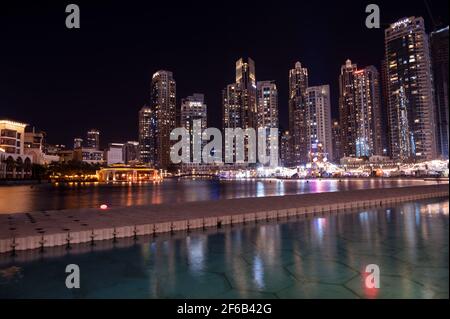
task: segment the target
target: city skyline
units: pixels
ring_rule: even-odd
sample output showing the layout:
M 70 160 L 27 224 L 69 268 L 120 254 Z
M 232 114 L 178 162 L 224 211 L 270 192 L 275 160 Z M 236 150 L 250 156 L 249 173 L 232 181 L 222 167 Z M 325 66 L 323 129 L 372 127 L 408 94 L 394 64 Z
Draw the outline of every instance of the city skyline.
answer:
M 114 64 L 123 81 L 111 83 L 116 80 L 115 75 L 110 80 L 112 70 L 105 71 L 104 67 L 111 64 L 109 60 L 117 55 L 112 51 L 103 57 L 108 63 L 99 60 L 95 53 L 92 59 L 86 58 L 87 52 L 67 60 L 69 67 L 73 64 L 73 79 L 67 79 L 68 75 L 63 76 L 61 84 L 56 85 L 53 77 L 60 72 L 53 69 L 62 63 L 59 59 L 52 65 L 41 54 L 48 49 L 41 50 L 29 61 L 22 61 L 20 55 L 12 59 L 11 55 L 20 45 L 7 48 L 3 54 L 3 62 L 8 57 L 9 64 L 3 68 L 5 77 L 0 77 L 0 83 L 10 90 L 0 95 L 0 104 L 7 106 L 0 111 L 1 117 L 26 122 L 47 132 L 50 143 L 71 145 L 73 138 L 95 126 L 102 134 L 101 144 L 104 148 L 108 142 L 121 142 L 138 139 L 136 113 L 143 105 L 149 103 L 151 75 L 159 69 L 171 70 L 177 82 L 176 107 L 180 105 L 181 97 L 197 92 L 205 94 L 205 102 L 208 106 L 208 121 L 210 126 L 221 127 L 221 90 L 232 78 L 231 68 L 238 57 L 251 57 L 257 63 L 257 78 L 263 80 L 273 80 L 278 87 L 280 131 L 288 129 L 288 71 L 298 60 L 309 70 L 310 86 L 329 84 L 330 88 L 332 118 L 337 118 L 338 76 L 340 66 L 347 58 L 361 65 L 374 65 L 378 68 L 384 52 L 384 29 L 386 25 L 404 16 L 415 15 L 424 17 L 428 33 L 434 30 L 425 6 L 415 4 L 405 8 L 400 4 L 389 4 L 388 12 L 382 11 L 388 4 L 381 2 L 382 24 L 380 30 L 370 30 L 364 27 L 363 23 L 366 16 L 363 4 L 344 5 L 336 8 L 326 8 L 322 15 L 328 19 L 310 21 L 316 28 L 307 32 L 304 27 L 305 22 L 280 22 L 275 11 L 272 16 L 267 10 L 245 7 L 244 12 L 255 12 L 255 26 L 273 26 L 273 30 L 268 33 L 274 44 L 264 48 L 254 44 L 262 38 L 252 39 L 248 44 L 236 38 L 237 43 L 229 47 L 225 41 L 236 34 L 214 24 L 206 14 L 204 20 L 214 26 L 213 30 L 219 28 L 217 36 L 226 35 L 221 41 L 210 36 L 205 38 L 214 43 L 211 52 L 200 53 L 198 48 L 190 49 L 183 55 L 175 54 L 176 48 L 188 42 L 176 36 L 176 40 L 168 46 L 172 53 L 159 49 L 151 56 L 152 62 L 142 63 L 140 55 L 132 62 L 122 59 L 120 65 Z M 62 50 L 72 43 L 76 54 L 77 36 L 58 29 L 49 30 L 54 27 L 53 11 L 49 10 L 50 20 L 40 27 L 58 37 L 66 36 L 70 38 L 60 43 Z M 329 30 L 326 20 L 329 24 L 339 18 L 331 15 L 332 9 L 338 13 L 346 9 L 355 13 L 354 18 L 337 25 L 336 30 Z M 24 75 L 20 65 L 26 66 L 40 56 L 43 63 L 35 63 L 29 70 L 27 83 L 19 81 L 18 75 Z M 180 33 L 193 32 L 194 37 L 203 38 L 207 35 L 200 25 L 195 23 Z M 435 18 L 447 10 L 435 9 L 448 6 L 445 2 L 434 1 L 430 5 Z M 102 35 L 106 32 L 90 20 L 88 12 L 83 26 L 96 30 Z M 49 74 L 41 74 L 43 81 L 34 82 L 36 68 L 49 67 Z M 82 74 L 86 67 L 83 63 L 90 66 L 94 62 L 98 62 L 92 73 Z M 19 13 L 12 7 L 7 13 L 10 23 Z M 106 17 L 114 17 L 118 8 L 112 4 Z M 99 9 L 80 2 L 83 12 Z M 51 97 L 48 92 L 35 92 L 46 85 L 54 93 Z M 21 86 L 30 93 L 29 97 L 17 93 Z M 143 31 L 138 29 L 132 40 L 126 42 L 131 45 Z M 10 34 L 5 38 L 6 43 L 17 44 Z M 365 50 L 359 43 L 364 42 L 374 50 Z M 137 30 L 132 27 L 124 27 L 123 33 Z M 314 5 L 300 5 L 306 9 L 314 9 Z M 290 44 L 288 37 L 294 35 L 296 40 Z M 34 88 L 28 89 L 28 82 L 36 83 Z M 442 21 L 448 24 L 448 17 L 445 13 Z M 129 72 L 135 72 L 139 76 L 131 77 Z M 35 103 L 24 103 L 32 97 Z M 295 30 L 285 30 L 287 25 Z M 122 44 L 123 36 L 116 42 Z M 176 10 L 174 18 L 181 14 Z M 205 13 L 205 8 L 196 14 Z M 142 53 L 146 53 L 148 48 L 143 48 Z M 71 124 L 64 123 L 66 117 Z M 171 32 L 179 28 L 173 26 Z M 303 40 L 309 43 L 303 46 Z M 45 111 L 37 113 L 35 109 Z M 165 39 L 161 44 L 168 44 Z M 192 69 L 199 70 L 192 74 Z M 215 53 L 225 51 L 222 55 Z M 210 77 L 211 72 L 217 75 Z M 131 54 L 136 51 L 130 49 Z

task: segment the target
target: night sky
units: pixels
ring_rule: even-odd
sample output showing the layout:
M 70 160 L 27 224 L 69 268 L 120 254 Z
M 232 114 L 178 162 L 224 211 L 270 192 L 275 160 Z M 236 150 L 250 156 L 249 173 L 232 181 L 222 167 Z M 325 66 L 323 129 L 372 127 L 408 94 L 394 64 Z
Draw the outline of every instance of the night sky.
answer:
M 242 56 L 255 59 L 257 80 L 275 80 L 278 86 L 281 127 L 287 129 L 288 71 L 298 59 L 309 71 L 311 85 L 331 84 L 333 117 L 338 117 L 338 77 L 341 66 L 348 57 L 361 67 L 372 64 L 378 66 L 383 57 L 384 27 L 400 18 L 413 15 L 425 17 L 428 32 L 434 28 L 424 0 L 378 1 L 309 1 L 272 1 L 268 2 L 214 1 L 203 2 L 193 1 L 146 1 L 142 3 L 131 1 L 76 1 L 69 2 L 20 1 L 16 4 L 1 4 L 0 16 L 0 117 L 26 122 L 46 132 L 49 143 L 64 143 L 71 147 L 73 138 L 77 136 L 84 137 L 88 128 L 98 128 L 101 132 L 101 144 L 137 139 L 137 113 L 142 105 L 149 102 L 149 90 L 152 73 L 160 69 L 173 71 L 177 86 L 177 105 L 183 97 L 196 92 L 205 94 L 208 111 L 209 126 L 221 127 L 221 90 L 228 84 L 233 82 L 235 61 Z M 436 23 L 448 24 L 449 0 L 427 0 Z M 366 16 L 365 8 L 368 3 L 377 3 L 381 10 L 382 29 L 367 29 L 364 24 Z M 70 3 L 79 4 L 81 12 L 81 29 L 67 29 L 65 7 Z

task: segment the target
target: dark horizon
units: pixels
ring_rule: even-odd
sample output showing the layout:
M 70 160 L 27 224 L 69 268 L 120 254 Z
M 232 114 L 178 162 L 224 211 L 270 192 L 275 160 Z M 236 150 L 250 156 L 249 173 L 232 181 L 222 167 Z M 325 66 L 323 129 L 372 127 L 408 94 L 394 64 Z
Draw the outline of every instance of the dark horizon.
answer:
M 5 5 L 0 15 L 0 33 L 3 40 L 0 55 L 0 117 L 25 122 L 46 132 L 48 143 L 71 145 L 74 137 L 85 137 L 87 129 L 99 128 L 101 145 L 137 139 L 137 126 L 138 110 L 149 101 L 151 74 L 161 69 L 172 71 L 177 84 L 177 107 L 182 98 L 195 93 L 203 93 L 208 107 L 208 126 L 221 127 L 221 91 L 228 84 L 234 82 L 234 64 L 239 57 L 250 57 L 255 61 L 257 81 L 275 80 L 279 95 L 280 128 L 287 129 L 288 70 L 298 61 L 308 68 L 310 85 L 330 84 L 333 119 L 338 116 L 338 78 L 341 66 L 348 57 L 360 67 L 375 65 L 379 71 L 384 51 L 384 29 L 391 23 L 406 16 L 423 16 L 429 33 L 434 29 L 425 1 L 379 1 L 382 25 L 380 29 L 367 29 L 364 24 L 366 16 L 365 7 L 372 1 L 347 1 L 341 4 L 331 3 L 304 3 L 287 1 L 274 7 L 260 3 L 248 3 L 234 7 L 223 3 L 212 6 L 205 3 L 168 5 L 152 4 L 89 3 L 84 1 L 76 1 L 81 11 L 81 29 L 65 29 L 66 3 L 52 4 Z M 448 25 L 448 0 L 427 1 L 435 24 Z

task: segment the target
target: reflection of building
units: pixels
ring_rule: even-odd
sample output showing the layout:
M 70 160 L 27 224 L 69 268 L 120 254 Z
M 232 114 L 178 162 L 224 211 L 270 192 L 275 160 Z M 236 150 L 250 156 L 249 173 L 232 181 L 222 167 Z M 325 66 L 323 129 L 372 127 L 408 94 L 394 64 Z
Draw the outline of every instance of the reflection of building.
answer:
M 87 132 L 86 147 L 88 148 L 92 148 L 98 150 L 100 149 L 100 133 L 99 131 L 95 129 L 92 129 Z
M 137 163 L 139 160 L 139 142 L 135 141 L 129 141 L 124 144 L 123 153 L 123 157 L 125 165 L 126 164 Z
M 0 120 L 0 179 L 17 179 L 30 178 L 32 173 L 32 157 L 24 154 L 25 134 L 25 130 L 26 124 L 7 120 Z
M 300 62 L 295 62 L 295 68 L 289 71 L 289 131 L 291 135 L 292 151 L 292 158 L 293 164 L 297 166 L 301 164 L 305 164 L 308 160 L 307 153 L 307 146 L 306 125 L 305 114 L 306 102 L 305 100 L 306 90 L 308 86 L 308 70 L 302 67 Z
M 109 143 L 107 150 L 105 150 L 104 154 L 104 158 L 107 164 L 108 165 L 120 163 L 124 163 L 123 153 L 124 145 L 125 144 L 117 143 Z
M 104 160 L 104 152 L 93 148 L 79 148 L 74 150 L 73 151 L 73 160 L 87 163 L 92 164 L 102 164 Z
M 329 85 L 323 85 L 321 86 L 312 86 L 307 88 L 305 96 L 306 107 L 305 112 L 307 145 L 307 149 L 310 159 L 321 157 L 324 159 L 329 159 L 333 158 L 331 123 L 331 116 L 330 93 Z
M 433 159 L 436 155 L 435 118 L 434 98 L 432 92 L 432 79 L 428 40 L 423 18 L 409 17 L 398 21 L 390 25 L 385 31 L 385 48 L 387 75 L 389 124 L 390 130 L 390 148 L 392 157 L 397 160 L 418 159 Z
M 371 66 L 358 70 L 357 65 L 348 60 L 341 68 L 341 72 L 339 80 L 340 84 L 340 102 L 339 109 L 340 113 L 341 139 L 343 156 L 352 156 L 357 157 L 376 155 L 382 155 L 381 126 L 381 120 L 379 76 L 375 67 Z
M 449 26 L 431 33 L 431 37 L 430 41 L 432 58 L 436 108 L 437 122 L 436 120 L 438 154 L 448 159 L 449 143 L 448 145 L 449 133 L 449 125 L 448 121 L 449 117 L 449 97 L 448 93 L 449 83 L 448 79 L 449 69 Z
M 155 155 L 154 164 L 157 168 L 163 169 L 167 169 L 171 163 L 170 156 L 170 149 L 173 143 L 170 139 L 170 133 L 176 126 L 177 113 L 176 112 L 176 84 L 172 72 L 161 70 L 153 74 L 152 80 L 151 95 L 152 104 L 151 105 L 152 111 L 154 112 L 155 124 L 154 140 L 155 140 L 154 150 Z

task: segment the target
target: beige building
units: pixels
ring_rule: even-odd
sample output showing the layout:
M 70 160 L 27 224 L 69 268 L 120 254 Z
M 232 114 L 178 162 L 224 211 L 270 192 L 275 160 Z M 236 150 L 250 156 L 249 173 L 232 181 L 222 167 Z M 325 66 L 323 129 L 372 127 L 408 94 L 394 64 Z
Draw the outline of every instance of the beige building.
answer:
M 0 120 L 0 179 L 19 179 L 30 178 L 32 174 L 32 157 L 24 154 L 25 130 L 26 124 L 7 120 Z

